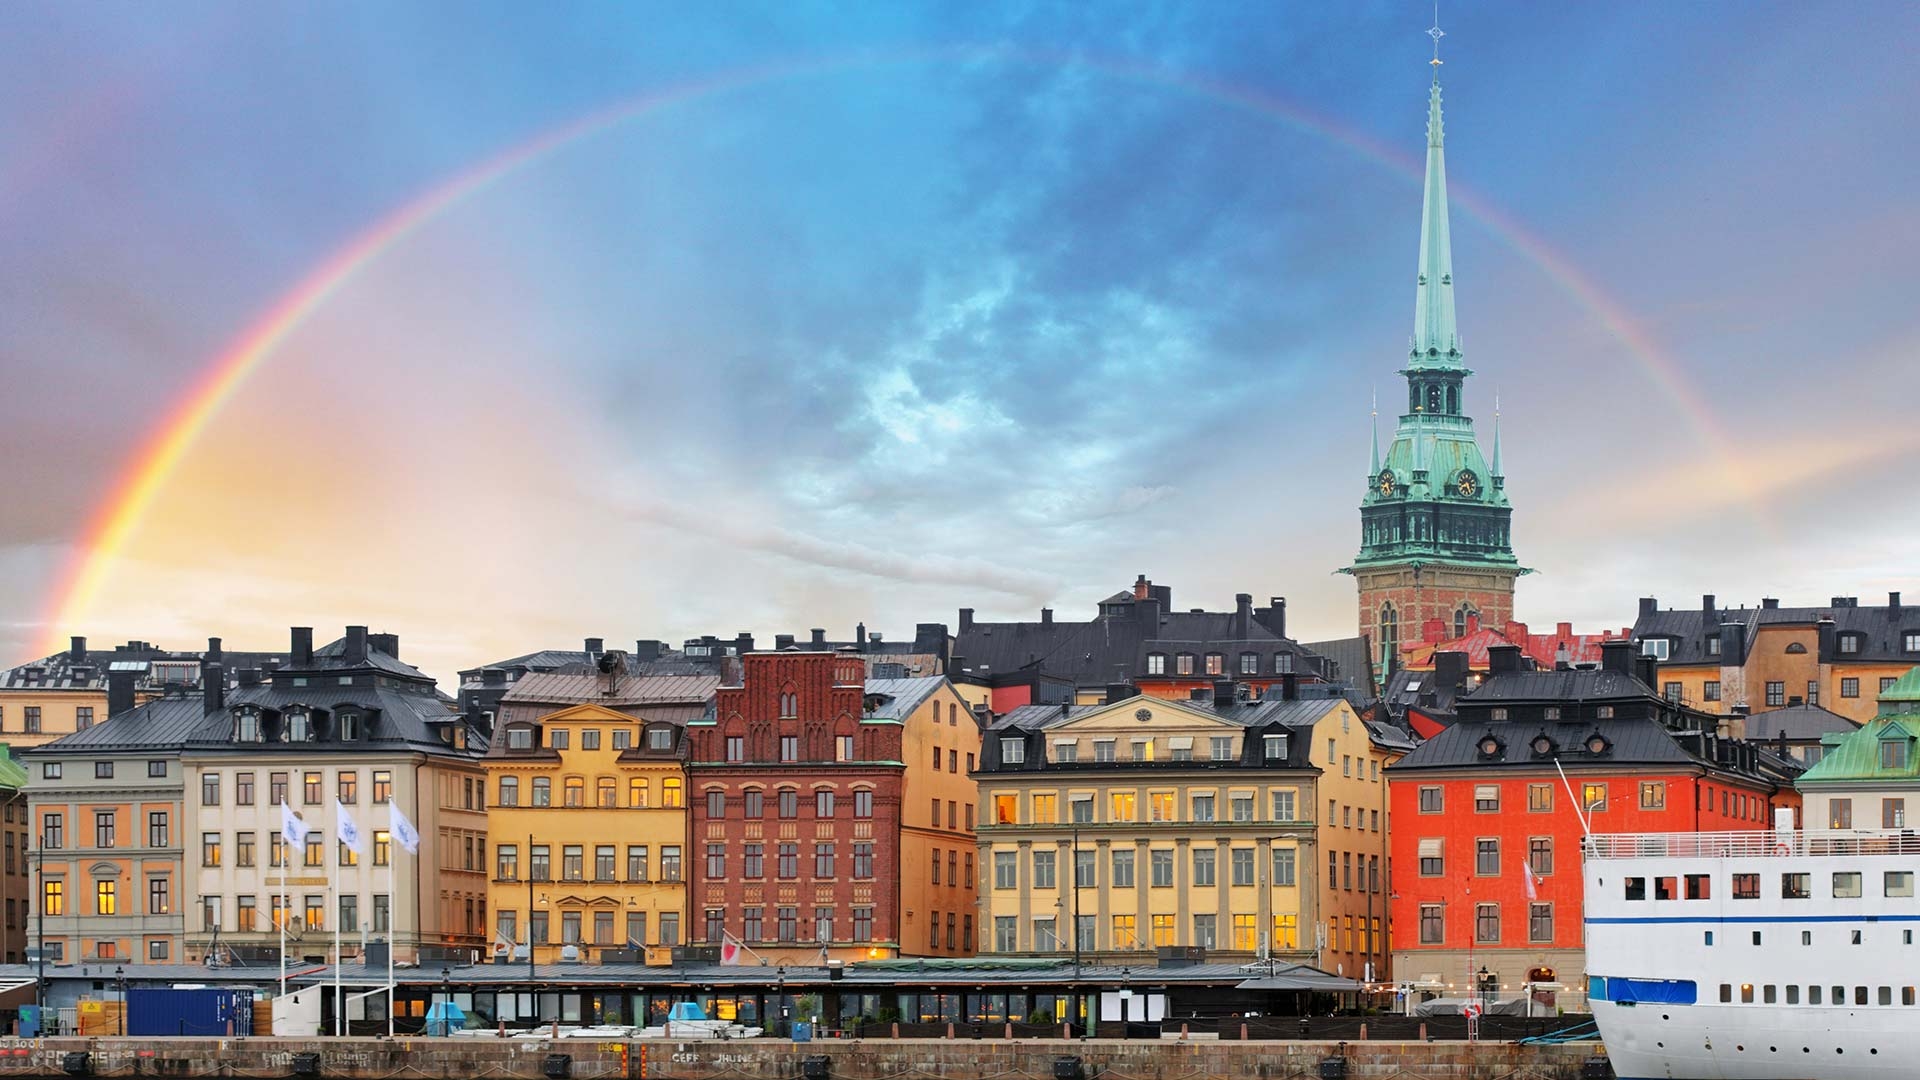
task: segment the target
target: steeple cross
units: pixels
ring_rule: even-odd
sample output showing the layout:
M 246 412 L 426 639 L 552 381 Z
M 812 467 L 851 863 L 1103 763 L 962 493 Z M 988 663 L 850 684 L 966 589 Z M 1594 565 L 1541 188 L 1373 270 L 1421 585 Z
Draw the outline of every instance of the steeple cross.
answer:
M 1438 5 L 1437 0 L 1434 6 L 1434 25 L 1425 33 L 1433 39 L 1434 56 L 1430 62 L 1435 67 L 1440 66 L 1443 62 L 1439 57 L 1440 39 L 1446 35 L 1438 25 Z

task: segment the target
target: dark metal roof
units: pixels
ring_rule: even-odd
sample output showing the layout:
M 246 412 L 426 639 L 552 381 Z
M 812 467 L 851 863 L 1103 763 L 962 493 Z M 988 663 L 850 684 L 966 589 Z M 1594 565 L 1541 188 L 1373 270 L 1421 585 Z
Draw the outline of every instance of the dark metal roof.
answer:
M 1746 738 L 1751 741 L 1771 741 L 1783 736 L 1790 741 L 1818 742 L 1823 735 L 1831 733 L 1851 733 L 1861 726 L 1855 721 L 1817 706 L 1803 704 L 1756 713 L 1749 716 L 1745 722 Z
M 1339 675 L 1364 693 L 1366 700 L 1372 700 L 1379 690 L 1373 666 L 1371 644 L 1369 636 L 1361 636 L 1316 642 L 1301 643 L 1301 648 L 1326 658 L 1334 664 Z
M 1721 623 L 1734 622 L 1746 627 L 1745 646 L 1750 655 L 1759 627 L 1786 625 L 1814 626 L 1823 619 L 1832 619 L 1836 635 L 1856 635 L 1859 647 L 1841 655 L 1850 662 L 1915 662 L 1917 654 L 1904 652 L 1904 633 L 1920 630 L 1920 609 L 1910 604 L 1859 605 L 1854 597 L 1837 597 L 1827 606 L 1715 608 L 1710 614 L 1704 604 L 1694 609 L 1658 609 L 1638 615 L 1631 634 L 1636 641 L 1649 637 L 1668 637 L 1674 642 L 1666 662 L 1684 664 L 1718 664 L 1724 657 L 1707 652 L 1707 639 L 1721 633 Z
M 1456 699 L 1456 708 L 1483 703 L 1598 701 L 1654 698 L 1654 691 L 1634 676 L 1618 672 L 1590 669 L 1506 672 L 1484 679 L 1478 688 Z
M 1463 716 L 1457 723 L 1424 742 L 1391 768 L 1395 771 L 1470 766 L 1479 768 L 1536 764 L 1551 768 L 1555 761 L 1569 768 L 1579 765 L 1609 766 L 1707 764 L 1687 751 L 1661 723 L 1653 718 L 1590 720 L 1574 722 L 1484 721 Z M 1584 743 L 1597 732 L 1610 744 L 1602 754 L 1589 753 Z M 1502 743 L 1501 751 L 1490 757 L 1482 753 L 1479 743 L 1490 734 Z M 1546 755 L 1537 755 L 1530 744 L 1541 733 L 1551 739 L 1553 748 Z
M 1144 697 L 1123 699 L 1122 706 L 1153 708 L 1175 706 L 1198 711 L 1225 722 L 1251 728 L 1277 724 L 1290 727 L 1310 727 L 1345 700 L 1337 697 L 1305 699 L 1236 701 L 1222 705 L 1209 701 L 1188 701 Z M 1109 705 L 1027 705 L 1014 708 L 996 720 L 989 728 L 995 732 L 1014 727 L 1023 730 L 1044 730 L 1056 727 L 1092 713 L 1114 707 Z

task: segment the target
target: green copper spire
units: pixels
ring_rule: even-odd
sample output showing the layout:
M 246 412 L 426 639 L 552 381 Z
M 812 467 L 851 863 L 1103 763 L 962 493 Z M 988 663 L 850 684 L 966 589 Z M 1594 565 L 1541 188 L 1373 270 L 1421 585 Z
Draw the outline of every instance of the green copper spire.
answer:
M 1372 453 L 1370 466 L 1367 476 L 1370 485 L 1379 474 L 1381 469 L 1378 437 L 1377 410 L 1377 395 L 1376 393 L 1371 410 L 1371 419 Z
M 1502 462 L 1500 430 L 1500 411 L 1499 396 L 1496 392 L 1496 401 L 1495 406 L 1492 457 L 1490 467 L 1491 475 L 1495 482 L 1496 486 L 1500 486 L 1500 482 L 1504 477 Z
M 1456 328 L 1443 141 L 1441 90 L 1436 69 L 1431 89 L 1427 133 L 1428 139 L 1416 301 L 1416 315 L 1412 354 L 1413 365 L 1458 366 L 1461 355 Z

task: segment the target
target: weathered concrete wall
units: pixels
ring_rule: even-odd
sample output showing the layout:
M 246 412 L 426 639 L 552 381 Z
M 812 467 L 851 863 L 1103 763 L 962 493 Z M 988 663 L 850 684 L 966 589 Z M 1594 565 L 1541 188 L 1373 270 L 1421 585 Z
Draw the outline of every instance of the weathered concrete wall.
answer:
M 833 1080 L 880 1080 L 911 1074 L 918 1080 L 969 1080 L 1005 1076 L 1051 1079 L 1055 1057 L 1080 1057 L 1088 1080 L 1281 1080 L 1320 1077 L 1321 1062 L 1345 1050 L 1353 1080 L 1503 1080 L 1520 1074 L 1532 1080 L 1577 1080 L 1597 1045 L 1525 1046 L 1498 1043 L 1270 1042 L 875 1040 L 794 1044 L 778 1040 L 601 1042 L 586 1040 L 459 1038 L 183 1039 L 58 1038 L 39 1040 L 0 1040 L 0 1076 L 61 1077 L 67 1053 L 87 1052 L 95 1076 L 214 1077 L 293 1077 L 297 1054 L 318 1054 L 320 1076 L 332 1080 L 543 1080 L 549 1054 L 565 1054 L 572 1080 L 788 1080 L 800 1076 L 805 1057 L 826 1056 Z

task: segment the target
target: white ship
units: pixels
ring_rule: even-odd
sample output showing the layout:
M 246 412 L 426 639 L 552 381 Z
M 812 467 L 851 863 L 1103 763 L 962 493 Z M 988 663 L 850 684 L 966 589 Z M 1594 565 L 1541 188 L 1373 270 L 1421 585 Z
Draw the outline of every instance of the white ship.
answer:
M 1586 951 L 1590 1003 L 1614 1071 L 1623 1080 L 1861 1080 L 1920 1075 L 1920 945 L 1920 904 L 1915 897 L 1915 873 L 1920 867 L 1920 837 L 1910 831 L 1776 831 L 1588 836 L 1583 867 Z

